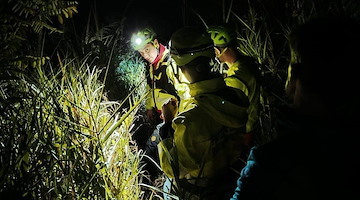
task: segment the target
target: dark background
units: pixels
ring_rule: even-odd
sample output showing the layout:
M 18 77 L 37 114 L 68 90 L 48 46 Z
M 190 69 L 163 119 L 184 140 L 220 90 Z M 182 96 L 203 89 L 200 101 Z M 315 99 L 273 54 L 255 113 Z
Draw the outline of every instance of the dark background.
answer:
M 84 0 L 79 0 L 78 13 L 74 18 L 76 24 L 83 24 L 85 25 L 90 14 L 92 18 L 95 11 L 96 13 L 99 25 L 104 26 L 117 22 L 124 22 L 124 32 L 129 36 L 133 31 L 139 27 L 147 26 L 148 25 L 154 28 L 158 35 L 165 40 L 169 39 L 172 32 L 178 28 L 183 24 L 182 19 L 182 6 L 181 4 L 182 0 L 158 0 L 154 1 L 136 0 Z
M 77 24 L 85 23 L 89 16 L 91 10 L 95 11 L 100 25 L 107 25 L 116 22 L 124 21 L 124 30 L 127 36 L 128 36 L 138 28 L 149 25 L 155 30 L 160 38 L 166 41 L 168 41 L 172 33 L 179 28 L 184 25 L 202 24 L 199 18 L 193 13 L 195 12 L 201 15 L 209 24 L 216 23 L 221 19 L 221 1 L 217 0 L 199 0 L 195 1 L 179 0 L 100 0 L 78 0 L 79 4 L 78 9 L 78 16 L 75 16 L 74 20 L 81 20 L 82 22 Z

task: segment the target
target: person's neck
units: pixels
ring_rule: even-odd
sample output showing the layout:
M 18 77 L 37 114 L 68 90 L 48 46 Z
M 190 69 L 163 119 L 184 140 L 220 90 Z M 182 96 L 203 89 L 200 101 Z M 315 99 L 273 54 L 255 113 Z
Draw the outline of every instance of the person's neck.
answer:
M 163 56 L 165 49 L 166 49 L 164 45 L 160 44 L 159 45 L 158 54 L 154 61 L 150 64 L 155 67 L 153 68 L 156 70 L 158 67 L 159 62 Z
M 230 48 L 226 51 L 228 52 L 225 52 L 223 56 L 224 56 L 224 62 L 229 66 L 233 65 L 234 63 L 240 59 L 239 55 L 231 48 Z

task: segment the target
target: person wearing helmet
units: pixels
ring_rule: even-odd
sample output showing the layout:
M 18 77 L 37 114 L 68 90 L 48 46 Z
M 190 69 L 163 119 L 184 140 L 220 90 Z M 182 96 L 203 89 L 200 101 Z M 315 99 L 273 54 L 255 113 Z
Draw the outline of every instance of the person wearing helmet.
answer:
M 238 88 L 240 89 L 248 96 L 250 104 L 248 112 L 248 121 L 246 127 L 247 137 L 249 141 L 249 145 L 252 145 L 252 138 L 256 131 L 259 131 L 260 100 L 260 86 L 257 80 L 259 73 L 255 60 L 249 57 L 242 54 L 237 48 L 236 36 L 236 32 L 227 26 L 210 26 L 207 30 L 210 36 L 213 41 L 217 60 L 221 63 L 226 65 L 227 69 L 224 74 L 225 74 L 225 81 L 228 86 Z
M 183 111 L 179 113 L 172 121 L 172 127 L 174 131 L 173 137 L 163 140 L 158 144 L 160 163 L 162 169 L 168 177 L 175 179 L 176 183 L 185 192 L 185 198 L 183 194 L 178 194 L 183 198 L 189 199 L 192 193 L 201 199 L 229 199 L 236 184 L 236 173 L 231 170 L 231 167 L 238 163 L 240 157 L 244 150 L 243 139 L 243 135 L 245 131 L 247 119 L 248 99 L 244 93 L 240 90 L 226 86 L 225 82 L 221 74 L 212 71 L 209 63 L 215 58 L 212 40 L 205 30 L 190 26 L 186 26 L 177 30 L 172 34 L 171 39 L 170 51 L 172 57 L 190 83 L 189 85 L 191 98 L 187 103 Z M 172 110 L 175 105 L 170 103 L 164 105 L 164 113 L 168 109 Z
M 170 101 L 174 103 L 178 104 L 181 98 L 185 101 L 187 97 L 187 85 L 180 83 L 181 75 L 178 71 L 175 62 L 171 59 L 169 51 L 166 46 L 165 46 L 158 41 L 156 34 L 152 28 L 147 27 L 140 30 L 131 36 L 131 45 L 133 49 L 137 51 L 148 64 L 146 71 L 147 73 L 147 90 L 151 91 L 145 102 L 146 114 L 147 118 L 154 127 L 153 133 L 150 136 L 145 145 L 145 152 L 158 163 L 158 158 L 157 145 L 161 137 L 167 137 L 172 131 L 171 129 L 165 121 L 161 110 L 163 104 Z M 148 170 L 151 174 L 150 179 L 155 180 L 160 172 L 152 162 L 147 166 Z
M 151 94 L 147 98 L 145 106 L 147 110 L 147 117 L 152 120 L 154 120 L 152 111 L 156 111 L 157 113 L 161 113 L 161 109 L 163 104 L 171 99 L 186 99 L 188 95 L 187 92 L 186 84 L 182 84 L 181 82 L 186 82 L 186 80 L 181 80 L 181 75 L 176 65 L 170 56 L 169 51 L 166 46 L 165 46 L 158 41 L 156 34 L 152 28 L 147 27 L 136 32 L 136 34 L 133 34 L 131 38 L 131 44 L 132 48 L 138 52 L 146 61 L 149 64 L 147 70 L 147 87 L 152 90 Z

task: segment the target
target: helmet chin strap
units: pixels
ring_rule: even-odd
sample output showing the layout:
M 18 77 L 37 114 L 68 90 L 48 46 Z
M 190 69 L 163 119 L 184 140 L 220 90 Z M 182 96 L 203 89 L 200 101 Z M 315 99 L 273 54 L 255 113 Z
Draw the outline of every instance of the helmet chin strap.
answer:
M 219 54 L 215 57 L 217 58 L 220 58 L 228 49 L 228 47 L 225 47 L 223 51 Z
M 215 61 L 219 64 L 221 64 L 221 62 L 218 57 L 215 57 Z

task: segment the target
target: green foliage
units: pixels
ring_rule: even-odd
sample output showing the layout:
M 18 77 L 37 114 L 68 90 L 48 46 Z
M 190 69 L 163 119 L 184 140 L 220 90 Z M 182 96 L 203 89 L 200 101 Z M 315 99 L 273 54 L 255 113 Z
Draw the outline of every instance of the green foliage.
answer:
M 101 47 L 109 49 L 107 65 L 100 66 L 109 66 L 119 38 L 119 31 L 113 41 L 106 37 L 86 37 L 96 39 L 82 45 L 91 45 L 90 51 L 82 57 L 75 57 L 81 52 L 63 38 L 63 32 L 70 36 L 61 26 L 65 18 L 71 18 L 76 11 L 77 2 L 56 0 L 46 1 L 37 0 L 27 1 L 9 1 L 1 5 L 0 9 L 7 11 L 0 14 L 0 18 L 6 21 L 0 25 L 1 48 L 0 89 L 0 128 L 2 133 L 0 137 L 0 196 L 10 196 L 16 199 L 137 199 L 142 198 L 139 182 L 141 152 L 132 140 L 131 131 L 133 120 L 143 98 L 143 92 L 137 87 L 121 102 L 108 100 L 105 88 L 106 77 L 108 70 L 99 70 L 99 67 L 91 67 L 102 49 L 92 48 L 96 42 L 108 41 Z M 50 53 L 57 52 L 57 59 L 53 58 L 46 49 L 50 49 Z M 129 106 L 124 109 L 124 102 L 128 102 Z M 53 19 L 57 19 L 59 23 L 52 23 Z M 58 45 L 53 45 L 52 41 L 57 41 Z
M 119 65 L 116 69 L 116 77 L 118 81 L 121 81 L 128 84 L 125 85 L 128 89 L 133 88 L 142 83 L 145 83 L 144 79 L 145 75 L 145 64 L 139 57 L 135 55 L 135 51 L 130 53 L 124 54 L 120 54 L 118 57 L 119 61 L 120 59 Z
M 82 43 L 86 45 L 85 48 L 89 50 L 89 58 L 94 60 L 94 63 L 100 68 L 106 67 L 106 71 L 104 74 L 105 84 L 105 88 L 108 92 L 109 98 L 113 100 L 119 99 L 123 99 L 127 96 L 129 91 L 135 90 L 136 94 L 134 95 L 142 95 L 145 91 L 145 65 L 138 54 L 128 46 L 128 38 L 124 37 L 124 20 L 112 23 L 102 27 L 95 26 L 91 26 L 91 23 L 88 24 L 86 35 Z M 88 20 L 96 24 L 96 19 L 97 17 L 94 13 L 93 20 Z M 93 28 L 97 27 L 97 29 Z
M 64 32 L 58 26 L 64 22 L 63 18 L 71 18 L 75 12 L 77 13 L 77 1 L 52 0 L 48 1 L 42 0 L 21 0 L 17 1 L 9 0 L 1 5 L 1 10 L 0 19 L 3 23 L 0 24 L 0 60 L 2 64 L 10 65 L 14 64 L 15 66 L 19 62 L 25 63 L 24 60 L 28 59 L 27 56 L 34 56 L 41 51 L 35 47 L 42 47 L 35 43 L 41 38 L 39 34 L 44 30 L 48 30 L 52 33 L 60 33 Z M 53 22 L 54 17 L 58 19 L 58 23 Z
M 139 199 L 140 191 L 138 184 L 140 153 L 132 142 L 129 131 L 135 111 L 130 113 L 112 113 L 118 110 L 118 103 L 107 101 L 101 90 L 103 86 L 98 80 L 100 71 L 89 67 L 83 67 L 77 70 L 72 66 L 62 66 L 62 71 L 49 77 L 44 74 L 41 68 L 37 68 L 34 77 L 28 77 L 23 74 L 12 71 L 6 71 L 13 75 L 11 80 L 1 82 L 1 108 L 2 112 L 0 120 L 2 133 L 0 137 L 1 141 L 0 155 L 3 162 L 0 170 L 1 174 L 1 193 L 19 194 L 29 199 L 66 199 L 70 198 L 99 199 L 115 197 L 119 199 Z M 107 132 L 113 124 L 117 124 L 107 142 L 102 142 Z M 115 115 L 123 115 L 128 116 L 119 123 Z

